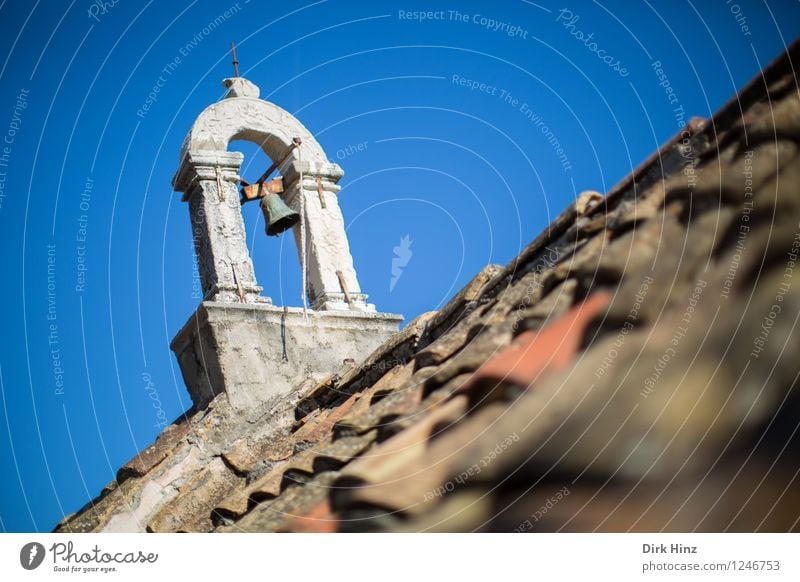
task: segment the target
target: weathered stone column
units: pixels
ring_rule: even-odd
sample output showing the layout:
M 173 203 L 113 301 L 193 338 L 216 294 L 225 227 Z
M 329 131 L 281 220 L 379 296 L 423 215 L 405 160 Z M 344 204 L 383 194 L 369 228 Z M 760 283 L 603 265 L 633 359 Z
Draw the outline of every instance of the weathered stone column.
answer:
M 307 258 L 308 297 L 312 308 L 321 311 L 342 310 L 375 311 L 374 306 L 366 303 L 367 296 L 361 292 L 354 267 L 344 226 L 344 219 L 338 203 L 339 182 L 344 172 L 338 164 L 307 161 L 301 158 L 294 159 L 284 173 L 284 185 L 287 191 L 286 201 L 296 212 L 301 212 L 300 194 L 304 197 Z M 299 224 L 293 228 L 298 251 L 302 255 L 301 228 Z M 300 173 L 301 167 L 303 176 L 302 191 L 300 183 Z M 347 295 L 338 274 L 340 273 L 347 291 Z M 352 304 L 346 301 L 348 295 Z
M 239 179 L 238 172 L 244 157 L 240 152 L 212 151 L 195 152 L 187 151 L 181 161 L 180 167 L 173 181 L 174 190 L 184 193 L 183 200 L 188 203 L 199 273 L 205 300 L 226 303 L 270 303 L 270 298 L 260 296 L 262 289 L 257 283 L 253 267 L 246 244 L 246 238 L 237 185 Z

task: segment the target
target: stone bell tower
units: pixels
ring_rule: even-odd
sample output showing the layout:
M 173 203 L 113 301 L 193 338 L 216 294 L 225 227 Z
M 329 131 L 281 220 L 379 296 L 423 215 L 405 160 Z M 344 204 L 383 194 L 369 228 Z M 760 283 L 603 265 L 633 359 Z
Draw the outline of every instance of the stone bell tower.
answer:
M 202 111 L 185 139 L 173 187 L 188 205 L 204 300 L 172 342 L 187 387 L 196 406 L 203 408 L 215 395 L 225 391 L 234 406 L 245 407 L 293 389 L 308 379 L 318 379 L 338 369 L 345 359 L 362 359 L 397 331 L 401 316 L 376 312 L 359 286 L 337 198 L 342 167 L 329 161 L 319 143 L 295 117 L 272 103 L 259 99 L 259 88 L 246 79 L 238 76 L 224 80 L 225 97 Z M 273 306 L 270 298 L 262 296 L 247 247 L 239 191 L 243 154 L 226 149 L 232 139 L 255 142 L 282 170 L 283 201 L 301 217 L 293 228 L 310 308 Z

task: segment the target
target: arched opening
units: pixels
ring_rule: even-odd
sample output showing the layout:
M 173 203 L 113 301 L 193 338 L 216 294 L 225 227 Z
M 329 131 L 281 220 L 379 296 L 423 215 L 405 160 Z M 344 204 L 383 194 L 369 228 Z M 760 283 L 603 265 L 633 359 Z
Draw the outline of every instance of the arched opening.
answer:
M 254 201 L 242 204 L 242 209 L 247 245 L 253 264 L 257 279 L 263 288 L 263 294 L 272 298 L 274 304 L 294 306 L 301 305 L 301 273 L 295 239 L 291 231 L 287 231 L 276 237 L 266 237 L 264 217 L 258 202 Z M 261 143 L 240 138 L 231 141 L 228 146 L 228 151 L 237 151 L 244 154 L 244 160 L 238 174 L 250 183 L 255 183 L 273 162 L 262 147 Z M 280 175 L 280 169 L 275 171 L 275 176 Z

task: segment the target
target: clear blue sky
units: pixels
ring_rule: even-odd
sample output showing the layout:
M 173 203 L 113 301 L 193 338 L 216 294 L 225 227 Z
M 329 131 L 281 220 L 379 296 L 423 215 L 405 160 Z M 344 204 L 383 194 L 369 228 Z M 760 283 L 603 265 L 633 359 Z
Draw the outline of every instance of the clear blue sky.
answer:
M 0 222 L 2 237 L 2 332 L 0 336 L 0 472 L 0 531 L 46 531 L 97 494 L 121 465 L 156 438 L 162 418 L 173 420 L 191 406 L 168 342 L 194 310 L 191 239 L 187 209 L 170 187 L 182 141 L 196 116 L 222 95 L 221 79 L 232 75 L 228 44 L 236 40 L 242 74 L 261 87 L 261 95 L 297 115 L 345 172 L 340 200 L 361 285 L 379 309 L 412 317 L 442 305 L 487 262 L 507 263 L 585 188 L 606 192 L 692 116 L 708 116 L 799 34 L 800 6 L 797 2 L 642 2 L 612 1 L 560 4 L 506 0 L 498 2 L 194 1 L 115 2 L 6 0 L 0 3 Z M 256 205 L 244 212 L 258 279 L 276 304 L 300 305 L 299 271 L 292 238 L 266 239 Z M 405 235 L 411 238 L 411 259 L 391 289 L 392 250 Z M 269 162 L 248 143 L 230 146 L 246 154 L 244 177 L 256 178 Z M 161 75 L 160 90 L 148 111 L 140 111 Z M 422 21 L 413 14 L 421 9 L 435 12 Z

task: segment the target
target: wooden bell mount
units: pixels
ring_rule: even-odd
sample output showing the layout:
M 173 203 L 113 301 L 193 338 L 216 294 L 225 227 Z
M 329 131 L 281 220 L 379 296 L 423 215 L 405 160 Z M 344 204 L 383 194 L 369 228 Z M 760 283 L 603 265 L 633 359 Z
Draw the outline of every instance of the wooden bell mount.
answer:
M 260 182 L 253 184 L 247 184 L 243 183 L 241 190 L 241 203 L 257 200 L 261 199 L 269 193 L 279 194 L 284 192 L 283 179 L 281 176 L 265 182 Z

